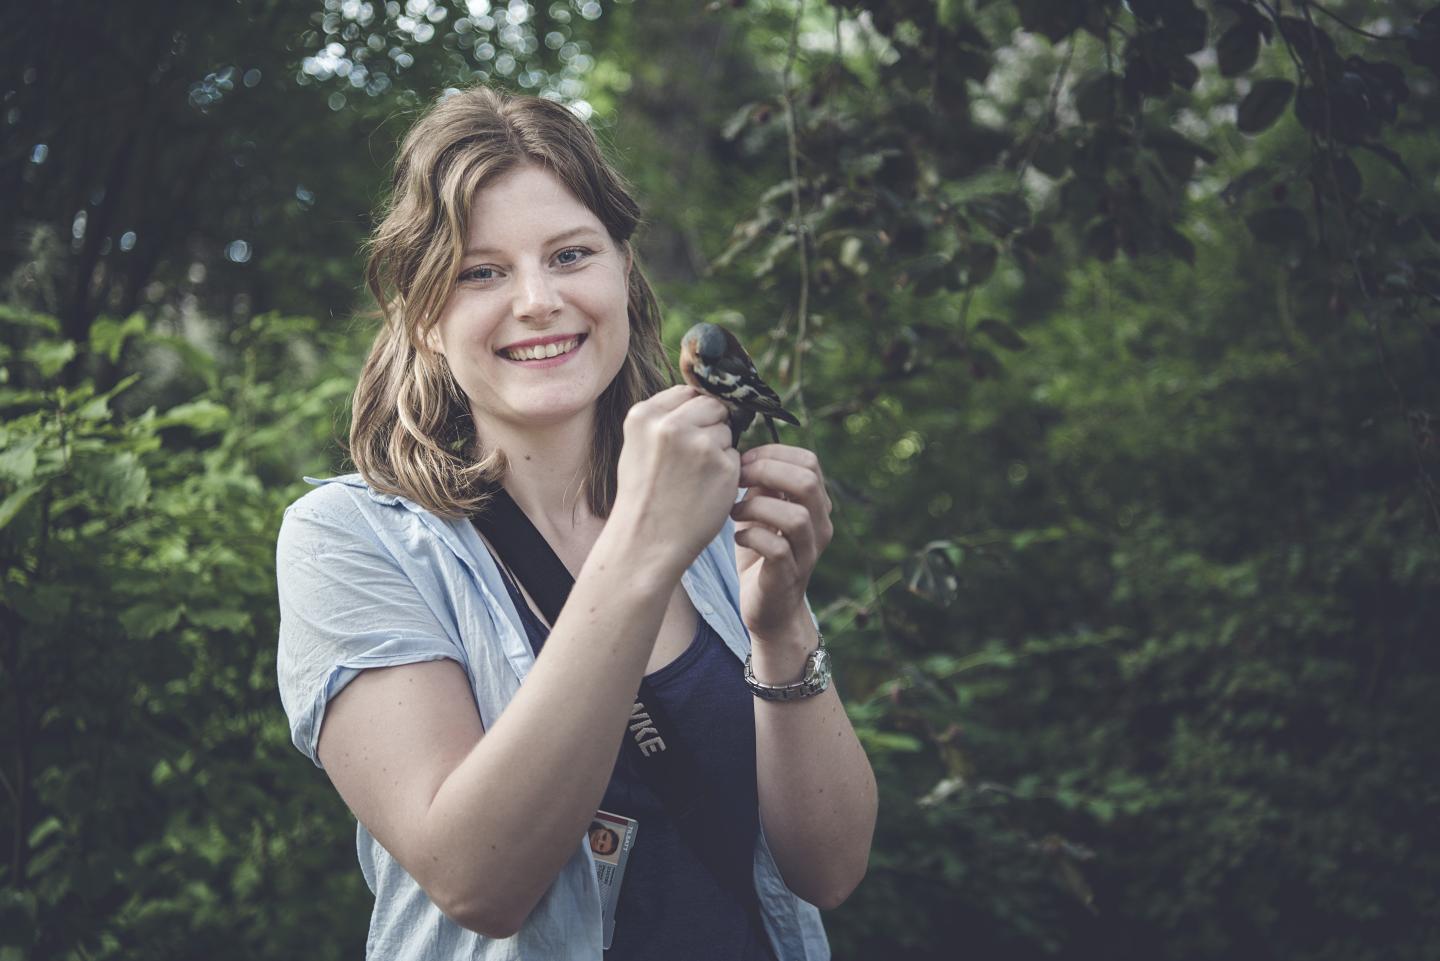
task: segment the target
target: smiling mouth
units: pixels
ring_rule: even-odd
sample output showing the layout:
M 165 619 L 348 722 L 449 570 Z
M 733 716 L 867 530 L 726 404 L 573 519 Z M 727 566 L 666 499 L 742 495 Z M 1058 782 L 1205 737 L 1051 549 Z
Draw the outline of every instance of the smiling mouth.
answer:
M 527 361 L 544 360 L 566 354 L 576 349 L 585 338 L 585 335 L 578 335 L 567 340 L 526 347 L 501 349 L 498 353 L 507 359 L 514 361 Z

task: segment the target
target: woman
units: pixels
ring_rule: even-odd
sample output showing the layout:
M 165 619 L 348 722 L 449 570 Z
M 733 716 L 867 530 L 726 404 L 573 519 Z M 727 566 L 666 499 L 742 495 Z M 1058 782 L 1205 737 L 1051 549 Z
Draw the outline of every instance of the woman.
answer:
M 401 147 L 389 209 L 373 238 L 367 279 L 385 318 L 355 394 L 350 452 L 360 472 L 328 480 L 287 508 L 278 543 L 280 689 L 297 747 L 324 769 L 358 821 L 358 858 L 376 899 L 366 956 L 385 959 L 826 958 L 829 952 L 816 908 L 839 905 L 864 874 L 876 808 L 874 777 L 834 690 L 799 684 L 820 643 L 803 591 L 832 531 L 819 463 L 809 451 L 775 443 L 740 454 L 732 447 L 725 406 L 687 386 L 668 387 L 657 304 L 629 246 L 639 211 L 586 126 L 559 104 L 476 88 L 446 97 L 418 121 Z M 504 555 L 470 522 L 506 496 L 525 513 L 574 579 L 563 609 L 549 625 Z M 602 894 L 588 832 L 601 816 L 633 845 L 617 893 Z M 645 755 L 664 753 L 684 776 L 657 783 Z M 667 718 L 658 735 L 635 694 L 640 686 Z M 786 686 L 794 700 L 769 700 L 765 685 Z M 621 749 L 633 728 L 639 750 Z M 742 676 L 748 654 L 755 686 Z

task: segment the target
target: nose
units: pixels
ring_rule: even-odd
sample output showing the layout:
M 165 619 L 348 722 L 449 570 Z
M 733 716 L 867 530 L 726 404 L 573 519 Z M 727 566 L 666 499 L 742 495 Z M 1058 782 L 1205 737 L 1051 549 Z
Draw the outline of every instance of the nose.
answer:
M 540 266 L 519 271 L 516 282 L 513 309 L 517 318 L 531 323 L 544 324 L 552 320 L 561 308 L 562 301 L 555 278 Z

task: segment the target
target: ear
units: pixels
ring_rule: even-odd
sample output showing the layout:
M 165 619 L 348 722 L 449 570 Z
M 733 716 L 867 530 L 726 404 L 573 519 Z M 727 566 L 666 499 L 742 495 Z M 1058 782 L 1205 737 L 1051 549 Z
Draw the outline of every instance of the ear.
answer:
M 624 246 L 625 252 L 625 277 L 628 284 L 633 266 L 634 259 L 633 254 L 633 246 L 627 241 Z

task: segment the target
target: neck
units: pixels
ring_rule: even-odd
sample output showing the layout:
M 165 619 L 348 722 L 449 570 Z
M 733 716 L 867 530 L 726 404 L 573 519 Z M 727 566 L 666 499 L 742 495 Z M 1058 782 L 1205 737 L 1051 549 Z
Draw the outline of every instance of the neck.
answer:
M 498 446 L 507 456 L 507 472 L 502 484 L 516 503 L 549 539 L 569 539 L 581 530 L 588 529 L 596 518 L 590 509 L 585 485 L 590 465 L 594 423 L 592 410 L 588 415 L 545 427 L 528 426 L 519 429 L 507 424 L 488 424 L 482 429 L 486 444 Z

